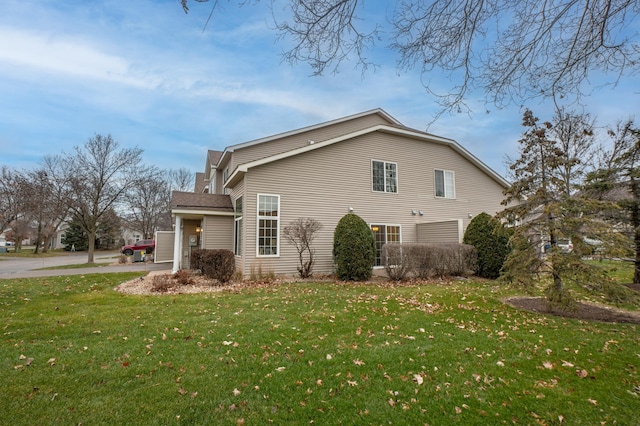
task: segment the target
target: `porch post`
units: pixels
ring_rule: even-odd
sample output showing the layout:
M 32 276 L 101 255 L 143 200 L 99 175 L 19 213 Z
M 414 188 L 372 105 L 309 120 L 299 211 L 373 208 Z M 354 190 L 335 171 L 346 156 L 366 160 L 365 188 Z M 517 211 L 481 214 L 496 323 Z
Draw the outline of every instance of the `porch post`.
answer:
M 182 240 L 182 235 L 183 233 L 182 226 L 183 228 L 181 215 L 176 215 L 175 220 L 174 245 L 174 247 L 172 273 L 176 273 L 180 268 Z

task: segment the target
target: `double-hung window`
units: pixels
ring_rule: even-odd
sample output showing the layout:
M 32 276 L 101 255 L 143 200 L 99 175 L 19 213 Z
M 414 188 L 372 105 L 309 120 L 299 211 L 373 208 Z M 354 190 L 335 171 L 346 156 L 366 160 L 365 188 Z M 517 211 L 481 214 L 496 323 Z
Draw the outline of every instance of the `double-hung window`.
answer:
M 257 256 L 279 256 L 279 223 L 280 201 L 279 195 L 258 194 L 258 200 L 257 231 L 258 235 Z
M 224 189 L 223 192 L 226 195 L 230 194 L 229 193 L 229 189 L 224 187 L 229 177 L 229 167 L 226 167 L 223 172 L 222 183 Z
M 443 170 L 435 169 L 435 193 L 436 197 L 455 199 L 455 175 L 453 171 Z
M 397 165 L 396 163 L 372 160 L 372 190 L 378 192 L 383 192 L 398 193 L 398 188 Z
M 237 256 L 242 256 L 243 234 L 243 197 L 241 196 L 236 199 L 234 209 L 234 254 Z

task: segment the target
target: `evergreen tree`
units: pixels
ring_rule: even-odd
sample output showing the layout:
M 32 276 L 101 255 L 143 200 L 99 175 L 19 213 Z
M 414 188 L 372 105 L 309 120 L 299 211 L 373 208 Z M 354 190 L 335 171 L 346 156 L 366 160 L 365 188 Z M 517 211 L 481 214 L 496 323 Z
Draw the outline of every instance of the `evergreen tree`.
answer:
M 64 235 L 60 241 L 65 245 L 64 250 L 68 251 L 72 250 L 72 246 L 77 251 L 85 251 L 88 246 L 88 236 L 86 232 L 80 224 L 76 221 L 72 221 L 69 226 L 66 230 Z
M 503 203 L 508 206 L 499 216 L 514 224 L 513 248 L 503 267 L 504 279 L 532 291 L 538 278 L 549 276 L 552 280 L 546 291 L 548 301 L 553 304 L 569 304 L 573 300 L 565 284 L 570 283 L 593 287 L 593 282 L 602 283 L 605 278 L 582 260 L 586 248 L 582 242 L 585 234 L 600 235 L 600 224 L 593 220 L 590 214 L 594 207 L 588 198 L 573 194 L 566 189 L 573 186 L 570 181 L 579 179 L 560 172 L 570 170 L 581 159 L 573 158 L 552 137 L 552 123 L 546 122 L 541 125 L 531 111 L 526 109 L 523 118 L 523 125 L 526 129 L 520 141 L 520 157 L 510 166 L 514 176 L 514 183 L 505 193 L 506 197 Z M 574 243 L 574 250 L 565 250 L 557 244 L 564 240 L 569 240 Z M 576 132 L 584 131 L 578 128 Z

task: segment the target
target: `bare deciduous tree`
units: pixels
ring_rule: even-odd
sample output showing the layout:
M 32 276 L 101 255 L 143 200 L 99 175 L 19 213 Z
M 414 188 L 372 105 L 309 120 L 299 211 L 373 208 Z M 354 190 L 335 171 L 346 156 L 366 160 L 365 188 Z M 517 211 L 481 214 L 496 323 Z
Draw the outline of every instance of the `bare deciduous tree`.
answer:
M 284 53 L 284 58 L 291 63 L 300 61 L 308 63 L 316 75 L 329 71 L 336 72 L 343 61 L 354 60 L 364 70 L 373 63 L 366 55 L 375 44 L 385 43 L 398 57 L 397 64 L 401 71 L 417 69 L 421 72 L 426 89 L 437 96 L 444 111 L 469 111 L 465 97 L 471 90 L 480 89 L 486 93 L 486 101 L 499 107 L 537 97 L 556 99 L 570 97 L 577 101 L 584 96 L 589 76 L 596 72 L 610 84 L 616 84 L 623 75 L 638 73 L 640 57 L 638 25 L 640 21 L 640 5 L 637 0 L 598 0 L 585 2 L 572 0 L 547 1 L 525 0 L 438 0 L 407 0 L 395 2 L 395 7 L 386 16 L 378 11 L 377 19 L 373 20 L 371 10 L 365 8 L 363 0 L 273 0 L 272 7 L 275 25 L 281 36 L 291 42 L 291 48 Z M 430 81 L 431 74 L 441 71 L 451 79 L 452 85 L 442 93 Z M 188 11 L 188 0 L 181 0 L 184 10 Z
M 8 229 L 13 221 L 17 219 L 20 213 L 18 187 L 20 172 L 3 165 L 0 171 L 0 233 L 1 233 Z
M 93 263 L 96 233 L 104 215 L 122 203 L 137 182 L 140 176 L 145 176 L 146 170 L 140 166 L 142 159 L 142 149 L 136 148 L 120 149 L 118 143 L 110 136 L 95 135 L 86 142 L 82 147 L 76 146 L 74 154 L 66 154 L 65 162 L 72 189 L 70 209 L 75 218 L 88 235 L 88 263 Z
M 283 235 L 296 249 L 298 254 L 299 260 L 298 272 L 302 278 L 307 278 L 311 276 L 315 259 L 314 257 L 315 253 L 311 245 L 317 234 L 322 229 L 322 224 L 313 218 L 297 218 L 286 226 L 283 231 Z
M 178 169 L 172 169 L 168 171 L 168 179 L 171 190 L 187 192 L 193 191 L 195 180 L 195 176 L 193 172 L 186 168 L 180 168 Z
M 149 169 L 149 171 L 142 176 L 140 176 L 131 190 L 130 194 L 125 203 L 126 212 L 125 216 L 129 227 L 142 233 L 145 238 L 153 238 L 155 231 L 171 229 L 170 214 L 170 183 L 163 176 L 163 172 L 158 169 Z

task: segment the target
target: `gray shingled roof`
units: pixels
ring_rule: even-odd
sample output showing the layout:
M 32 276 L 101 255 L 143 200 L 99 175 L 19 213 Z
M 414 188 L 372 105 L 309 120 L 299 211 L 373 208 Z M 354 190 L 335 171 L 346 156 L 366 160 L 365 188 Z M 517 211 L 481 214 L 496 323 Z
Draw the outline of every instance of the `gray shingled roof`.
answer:
M 233 206 L 229 195 L 214 194 L 173 191 L 172 193 L 171 206 L 172 209 L 184 209 L 205 210 L 229 212 L 233 212 Z

